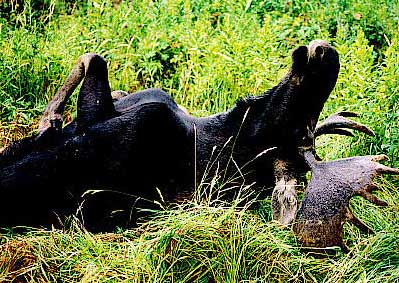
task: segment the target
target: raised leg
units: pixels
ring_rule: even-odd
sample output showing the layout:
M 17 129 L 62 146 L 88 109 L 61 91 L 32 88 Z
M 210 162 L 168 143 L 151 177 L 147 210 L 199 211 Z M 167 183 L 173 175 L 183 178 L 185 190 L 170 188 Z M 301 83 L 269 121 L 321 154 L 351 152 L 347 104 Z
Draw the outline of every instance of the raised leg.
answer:
M 58 91 L 46 108 L 44 112 L 38 128 L 39 133 L 39 137 L 50 131 L 56 133 L 61 132 L 62 124 L 62 115 L 67 101 L 80 82 L 84 79 L 80 92 L 78 100 L 78 111 L 77 118 L 78 130 L 82 130 L 96 122 L 104 120 L 113 116 L 115 112 L 112 101 L 111 92 L 108 80 L 108 75 L 106 62 L 101 56 L 94 54 L 83 54 L 78 61 L 63 85 Z
M 302 179 L 300 174 L 296 174 L 295 166 L 294 166 L 288 162 L 281 160 L 276 160 L 273 165 L 274 165 L 274 173 L 276 184 L 273 190 L 272 195 L 272 213 L 273 219 L 279 222 L 284 225 L 288 225 L 292 223 L 295 218 L 298 206 L 298 202 L 297 198 L 296 189 L 299 185 L 299 181 Z
M 273 220 L 277 221 L 284 225 L 289 225 L 295 218 L 296 213 L 298 205 L 297 196 L 295 189 L 297 183 L 297 179 L 287 179 L 283 177 L 279 180 L 278 180 L 272 194 L 272 212 Z

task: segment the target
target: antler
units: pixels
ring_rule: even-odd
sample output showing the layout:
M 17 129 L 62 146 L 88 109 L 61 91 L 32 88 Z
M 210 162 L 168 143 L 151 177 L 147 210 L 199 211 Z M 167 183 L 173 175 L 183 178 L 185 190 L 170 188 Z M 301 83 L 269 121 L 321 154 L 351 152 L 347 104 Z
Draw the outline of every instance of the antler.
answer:
M 344 252 L 349 251 L 343 242 L 342 235 L 342 231 L 344 223 L 349 220 L 361 230 L 368 233 L 374 232 L 368 227 L 351 212 L 348 205 L 351 198 L 356 195 L 361 196 L 373 203 L 379 206 L 385 206 L 388 204 L 371 193 L 379 188 L 373 183 L 373 179 L 380 174 L 399 174 L 399 169 L 390 168 L 377 162 L 388 159 L 385 155 L 363 156 L 342 159 L 326 162 L 317 161 L 314 155 L 310 150 L 304 153 L 305 158 L 312 170 L 312 176 L 307 188 L 302 202 L 297 214 L 293 229 L 299 240 L 304 246 L 321 248 L 333 246 L 340 246 Z
M 347 119 L 347 117 L 360 117 L 357 113 L 347 111 L 344 111 L 333 114 L 321 123 L 317 125 L 314 134 L 314 138 L 324 134 L 336 134 L 349 136 L 353 136 L 353 134 L 349 129 L 350 129 L 362 132 L 370 136 L 375 136 L 374 132 L 366 126 L 360 123 Z
M 300 178 L 300 174 L 295 170 L 295 166 L 290 165 L 288 161 L 278 160 L 274 164 L 274 174 L 276 178 L 276 185 L 273 190 L 272 197 L 272 205 L 273 219 L 284 225 L 290 224 L 295 218 L 297 207 L 297 198 L 295 189 L 298 183 L 298 178 Z M 366 126 L 360 123 L 347 119 L 350 117 L 359 117 L 358 113 L 344 111 L 333 114 L 321 123 L 317 125 L 313 132 L 309 132 L 309 136 L 314 140 L 317 137 L 324 134 L 336 134 L 349 136 L 353 136 L 353 133 L 349 130 L 354 130 L 362 132 L 370 136 L 375 136 L 374 132 Z M 315 153 L 316 160 L 321 160 Z

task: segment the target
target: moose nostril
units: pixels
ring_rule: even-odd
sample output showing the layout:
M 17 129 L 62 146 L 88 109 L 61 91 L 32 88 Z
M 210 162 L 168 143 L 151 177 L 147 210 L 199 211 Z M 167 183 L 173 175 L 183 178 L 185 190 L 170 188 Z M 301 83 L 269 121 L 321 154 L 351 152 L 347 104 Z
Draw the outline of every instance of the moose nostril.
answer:
M 315 53 L 317 57 L 322 57 L 324 54 L 324 48 L 321 46 L 317 46 L 315 50 Z
M 331 47 L 330 44 L 323 40 L 315 39 L 317 40 L 314 40 L 309 43 L 309 47 L 310 49 L 314 49 L 319 46 L 323 47 L 323 46 L 327 48 L 330 47 Z
M 309 51 L 310 57 L 319 58 L 321 58 L 328 49 L 332 48 L 326 41 L 320 40 L 313 40 L 309 45 Z

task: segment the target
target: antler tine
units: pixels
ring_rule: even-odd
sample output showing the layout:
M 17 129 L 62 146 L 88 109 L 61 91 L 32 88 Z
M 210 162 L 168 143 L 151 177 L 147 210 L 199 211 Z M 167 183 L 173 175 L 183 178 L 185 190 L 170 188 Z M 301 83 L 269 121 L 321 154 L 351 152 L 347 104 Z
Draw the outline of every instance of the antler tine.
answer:
M 342 111 L 344 112 L 339 112 L 332 115 L 325 120 L 316 127 L 314 135 L 316 137 L 325 134 L 354 135 L 349 131 L 344 129 L 350 129 L 362 132 L 370 136 L 375 136 L 374 132 L 368 127 L 360 123 L 347 119 L 347 117 L 358 117 L 358 114 L 351 112 Z
M 399 175 L 399 169 L 388 167 L 384 165 L 379 164 L 379 166 L 377 168 L 377 172 L 380 174 L 386 174 Z
M 371 161 L 377 162 L 382 161 L 387 161 L 389 160 L 388 156 L 384 154 L 379 154 L 381 155 L 375 155 L 369 156 Z
M 336 128 L 334 129 L 325 129 L 320 135 L 318 132 L 318 136 L 324 134 L 334 134 L 346 136 L 354 137 L 354 134 L 349 130 L 344 129 L 340 128 Z
M 347 208 L 346 216 L 349 221 L 363 232 L 369 234 L 374 234 L 374 231 L 370 228 L 362 221 L 353 214 L 349 208 Z
M 371 161 L 375 162 L 376 164 L 376 172 L 379 174 L 384 174 L 399 175 L 399 169 L 386 166 L 378 163 L 380 161 L 387 161 L 389 160 L 388 156 L 387 156 L 383 154 L 379 155 L 369 156 Z
M 341 111 L 339 112 L 338 112 L 334 115 L 338 115 L 344 117 L 359 117 L 360 115 L 358 113 L 350 111 Z
M 388 204 L 384 201 L 380 199 L 374 195 L 370 192 L 367 190 L 376 190 L 379 188 L 375 185 L 373 184 L 368 187 L 370 187 L 373 189 L 366 189 L 360 190 L 355 194 L 362 197 L 374 204 L 378 206 L 387 206 Z

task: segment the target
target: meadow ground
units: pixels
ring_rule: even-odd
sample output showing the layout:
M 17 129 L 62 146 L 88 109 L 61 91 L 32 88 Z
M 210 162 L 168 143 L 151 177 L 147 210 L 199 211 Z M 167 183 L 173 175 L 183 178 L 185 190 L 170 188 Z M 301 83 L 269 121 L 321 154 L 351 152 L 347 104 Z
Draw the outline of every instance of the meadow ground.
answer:
M 337 84 L 322 113 L 323 117 L 339 110 L 355 111 L 361 114 L 360 120 L 375 131 L 376 137 L 322 137 L 317 143 L 319 154 L 327 159 L 358 155 L 386 153 L 390 158 L 388 165 L 399 167 L 399 1 L 334 0 L 330 1 L 266 0 L 213 1 L 209 0 L 129 1 L 22 1 L 0 1 L 0 147 L 31 132 L 36 126 L 42 110 L 61 84 L 79 55 L 88 52 L 99 53 L 107 58 L 112 89 L 121 89 L 131 92 L 150 87 L 162 87 L 193 114 L 200 116 L 223 111 L 231 107 L 238 98 L 262 93 L 277 83 L 289 68 L 291 50 L 316 38 L 328 40 L 338 50 L 341 60 L 341 70 Z M 399 182 L 397 178 L 379 180 L 381 191 L 377 194 L 390 205 L 381 209 L 360 198 L 351 201 L 352 210 L 377 233 L 367 236 L 346 223 L 344 237 L 352 252 L 328 257 L 314 257 L 301 251 L 291 230 L 281 227 L 270 220 L 270 199 L 266 199 L 260 210 L 236 209 L 235 203 L 221 206 L 199 197 L 188 203 L 161 211 L 156 217 L 138 228 L 109 234 L 90 234 L 75 223 L 63 231 L 31 229 L 21 235 L 5 229 L 0 236 L 0 281 L 35 282 L 289 282 L 399 282 Z M 74 117 L 75 95 L 68 106 L 68 120 Z

